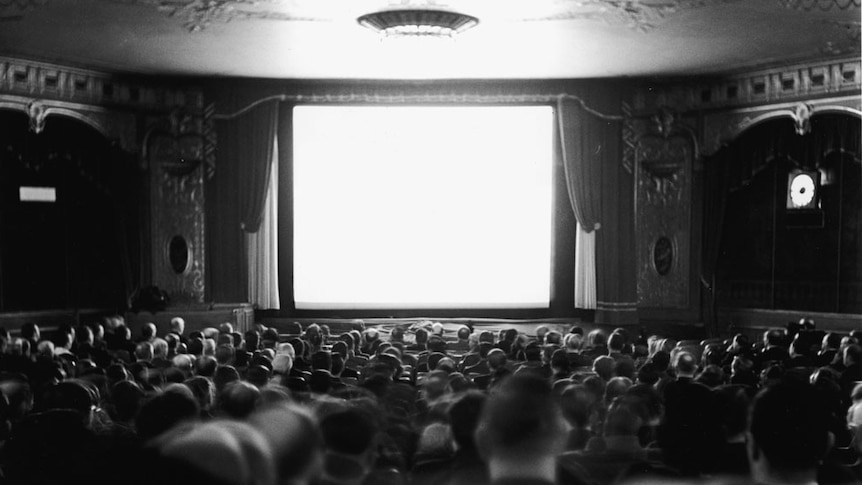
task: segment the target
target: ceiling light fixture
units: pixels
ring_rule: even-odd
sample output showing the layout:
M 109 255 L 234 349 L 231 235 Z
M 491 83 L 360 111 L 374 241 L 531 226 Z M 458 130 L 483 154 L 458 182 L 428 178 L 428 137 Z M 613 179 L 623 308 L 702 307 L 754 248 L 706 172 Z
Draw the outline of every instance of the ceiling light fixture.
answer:
M 357 18 L 358 23 L 386 37 L 452 37 L 477 25 L 479 21 L 473 16 L 442 8 L 432 3 L 425 6 L 412 5 L 408 0 L 397 6 L 392 6 L 386 9 L 363 15 Z

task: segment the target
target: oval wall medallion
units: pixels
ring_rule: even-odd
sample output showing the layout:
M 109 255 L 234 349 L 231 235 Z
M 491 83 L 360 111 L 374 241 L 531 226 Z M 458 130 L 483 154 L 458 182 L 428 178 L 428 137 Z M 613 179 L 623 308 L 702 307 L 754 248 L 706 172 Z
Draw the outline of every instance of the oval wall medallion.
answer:
M 658 274 L 664 276 L 670 273 L 673 266 L 674 258 L 674 249 L 672 241 L 669 238 L 662 236 L 655 241 L 653 249 L 653 264 L 655 269 Z
M 173 271 L 177 274 L 183 274 L 187 269 L 190 258 L 190 250 L 186 239 L 180 235 L 175 235 L 170 239 L 168 247 L 168 255 L 169 263 Z

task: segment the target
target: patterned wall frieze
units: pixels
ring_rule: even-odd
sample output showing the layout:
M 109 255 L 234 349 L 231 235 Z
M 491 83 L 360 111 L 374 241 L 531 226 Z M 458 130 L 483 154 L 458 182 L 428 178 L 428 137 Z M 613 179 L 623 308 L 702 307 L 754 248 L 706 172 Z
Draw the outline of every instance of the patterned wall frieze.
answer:
M 715 79 L 646 84 L 633 95 L 632 110 L 634 116 L 649 116 L 664 105 L 682 113 L 698 111 L 730 109 L 848 95 L 858 96 L 862 87 L 862 60 L 857 56 L 747 72 Z
M 0 96 L 8 95 L 19 96 L 87 105 L 106 107 L 117 110 L 132 110 L 142 112 L 165 111 L 180 107 L 190 111 L 199 111 L 203 109 L 203 92 L 194 88 L 177 88 L 159 85 L 151 79 L 127 77 L 121 79 L 117 76 L 96 71 L 75 68 L 47 63 L 0 56 Z

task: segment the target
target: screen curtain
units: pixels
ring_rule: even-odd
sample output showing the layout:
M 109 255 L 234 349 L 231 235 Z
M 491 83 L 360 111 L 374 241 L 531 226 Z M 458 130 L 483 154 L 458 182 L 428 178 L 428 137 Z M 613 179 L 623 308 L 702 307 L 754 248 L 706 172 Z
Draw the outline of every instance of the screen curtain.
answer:
M 595 125 L 603 123 L 599 120 L 591 120 L 591 115 L 583 109 L 578 100 L 565 98 L 559 98 L 557 111 L 560 145 L 568 196 L 577 221 L 577 227 L 575 263 L 575 308 L 595 309 L 597 300 L 595 231 L 600 228 L 600 200 L 601 158 L 599 154 L 601 147 L 601 129 Z
M 248 301 L 260 309 L 280 309 L 278 278 L 278 159 L 277 140 L 273 140 L 274 146 L 268 185 L 265 189 L 265 199 L 261 221 L 256 232 L 246 234 L 246 249 L 248 273 Z

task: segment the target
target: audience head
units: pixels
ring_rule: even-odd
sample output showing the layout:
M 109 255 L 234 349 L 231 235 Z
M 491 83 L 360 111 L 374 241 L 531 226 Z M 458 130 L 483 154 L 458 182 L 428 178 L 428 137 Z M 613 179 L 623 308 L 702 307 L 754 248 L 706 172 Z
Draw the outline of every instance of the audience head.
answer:
M 697 369 L 697 361 L 693 354 L 686 351 L 678 353 L 674 366 L 676 371 L 677 377 L 682 377 L 693 378 Z
M 185 329 L 185 320 L 181 317 L 173 317 L 170 321 L 170 331 L 180 336 L 183 336 Z
M 499 371 L 505 369 L 508 359 L 506 353 L 500 349 L 491 349 L 487 355 L 487 362 L 490 370 L 495 371 Z
M 447 347 L 446 341 L 440 336 L 436 334 L 430 336 L 427 342 L 427 347 L 430 352 L 446 353 Z
M 824 408 L 821 398 L 810 384 L 802 383 L 781 382 L 763 389 L 755 398 L 750 412 L 747 450 L 753 479 L 760 483 L 788 482 L 792 479 L 813 482 L 816 478 L 817 465 L 825 455 L 830 445 L 828 413 Z
M 113 404 L 114 414 L 114 419 L 120 422 L 130 422 L 135 419 L 146 397 L 146 395 L 142 388 L 135 382 L 126 380 L 122 380 L 115 383 L 111 388 L 111 399 Z
M 562 344 L 562 334 L 554 330 L 550 330 L 545 334 L 544 343 L 548 345 L 556 345 L 558 346 Z
M 37 342 L 41 340 L 41 334 L 40 329 L 35 323 L 29 322 L 25 322 L 20 329 L 21 338 L 25 339 L 35 344 Z
M 605 381 L 609 381 L 613 376 L 615 365 L 614 359 L 608 356 L 598 356 L 593 362 L 593 371 Z
M 605 387 L 604 402 L 610 404 L 616 398 L 624 395 L 632 385 L 632 383 L 630 379 L 626 377 L 612 377 L 607 383 Z
M 234 367 L 229 365 L 224 365 L 217 368 L 213 377 L 213 383 L 217 394 L 221 393 L 230 383 L 241 380 L 238 370 Z
M 180 425 L 161 436 L 153 443 L 163 457 L 165 465 L 180 462 L 176 465 L 181 477 L 195 477 L 194 483 L 216 483 L 226 485 L 276 485 L 276 476 L 271 449 L 261 433 L 248 424 L 235 421 L 216 420 L 195 425 Z
M 611 353 L 621 353 L 625 347 L 626 341 L 625 336 L 621 333 L 613 332 L 608 339 L 607 346 Z
M 144 324 L 141 328 L 141 336 L 142 340 L 150 342 L 156 337 L 157 333 L 157 328 L 155 324 L 150 322 Z
M 197 420 L 200 414 L 198 402 L 190 389 L 182 384 L 171 384 L 163 392 L 148 399 L 142 405 L 135 422 L 138 435 L 145 442 L 169 430 L 178 424 L 187 421 Z
M 564 449 L 567 436 L 566 425 L 548 381 L 529 374 L 516 374 L 503 381 L 487 399 L 481 412 L 475 435 L 479 451 L 489 466 L 492 481 L 494 478 L 494 463 L 532 463 L 536 460 L 553 459 Z
M 404 337 L 405 331 L 403 327 L 398 324 L 391 329 L 390 334 L 390 339 L 389 337 L 390 342 L 404 342 Z
M 603 330 L 599 329 L 594 329 L 588 333 L 586 341 L 588 348 L 605 347 L 607 344 L 607 335 Z
M 208 355 L 204 355 L 195 360 L 194 366 L 196 375 L 203 377 L 210 378 L 214 376 L 218 363 L 214 357 Z
M 783 346 L 786 333 L 781 329 L 773 328 L 765 331 L 763 335 L 763 343 L 765 347 L 776 346 Z
M 144 341 L 137 344 L 135 348 L 135 358 L 139 361 L 149 362 L 153 359 L 154 353 L 154 349 L 153 344 L 148 341 Z
M 639 412 L 640 403 L 634 396 L 620 396 L 615 398 L 611 401 L 605 418 L 603 432 L 605 437 L 612 436 L 637 436 L 638 431 L 644 423 Z
M 855 366 L 862 364 L 862 345 L 855 344 L 851 344 L 844 349 L 843 360 L 844 365 L 849 368 Z
M 264 435 L 272 450 L 275 462 L 278 483 L 288 483 L 298 485 L 306 485 L 313 482 L 319 476 L 322 466 L 323 440 L 319 425 L 311 413 L 304 408 L 290 403 L 279 403 L 258 410 L 249 417 L 249 422 Z
M 251 415 L 257 406 L 260 399 L 260 390 L 252 384 L 247 382 L 237 380 L 227 384 L 219 395 L 219 408 L 226 416 L 236 419 L 244 419 Z

